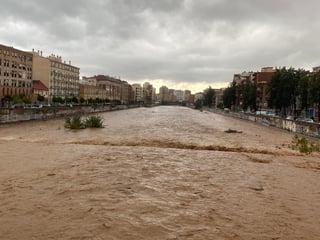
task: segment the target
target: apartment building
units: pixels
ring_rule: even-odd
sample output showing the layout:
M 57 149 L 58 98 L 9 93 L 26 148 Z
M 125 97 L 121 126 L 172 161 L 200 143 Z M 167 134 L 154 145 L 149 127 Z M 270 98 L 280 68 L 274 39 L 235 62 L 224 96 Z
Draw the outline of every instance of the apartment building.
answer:
M 244 72 L 239 74 L 234 74 L 233 78 L 233 82 L 234 82 L 236 86 L 241 86 L 241 85 L 249 83 L 254 83 L 256 87 L 256 107 L 260 109 L 267 108 L 268 106 L 268 97 L 269 99 L 268 90 L 268 85 L 272 78 L 274 74 L 275 70 L 273 67 L 263 67 L 265 68 L 261 68 L 261 71 L 251 72 L 253 71 L 248 72 Z M 239 88 L 240 87 L 236 88 L 236 100 L 235 105 L 238 106 L 242 106 L 243 102 L 243 97 Z
M 176 97 L 174 93 L 175 93 L 175 89 L 169 89 L 168 92 L 168 98 L 169 96 L 168 101 L 172 103 L 175 102 L 176 102 Z
M 80 69 L 77 67 L 71 65 L 71 60 L 69 63 L 63 62 L 61 56 L 51 55 L 47 57 L 42 56 L 42 52 L 36 51 L 38 52 L 32 51 L 33 57 L 33 80 L 40 80 L 49 90 L 49 94 L 48 101 L 51 102 L 54 97 L 63 99 L 77 97 L 75 98 L 79 98 L 79 79 Z
M 133 101 L 133 97 L 134 95 L 132 86 L 127 82 L 126 81 L 122 81 L 121 84 L 121 103 L 124 104 L 132 103 Z
M 84 75 L 80 81 L 79 90 L 79 96 L 80 100 L 82 98 L 86 100 L 93 99 L 98 99 L 105 100 L 107 97 L 106 93 L 106 89 L 101 86 L 97 85 L 97 80 L 94 78 L 88 78 L 86 77 Z
M 32 54 L 27 52 L 16 49 L 15 48 L 3 45 L 0 44 L 0 99 L 7 95 L 12 96 L 23 94 L 30 98 L 32 97 L 32 78 L 33 70 L 32 72 L 33 61 Z
M 189 90 L 185 90 L 184 93 L 184 100 L 187 106 L 191 106 L 193 104 L 193 100 L 191 91 Z
M 181 102 L 185 101 L 184 91 L 182 90 L 174 90 L 174 94 L 177 102 Z
M 169 90 L 167 86 L 163 86 L 159 88 L 159 101 L 163 104 L 165 104 L 169 102 Z
M 106 98 L 110 100 L 111 101 L 118 101 L 118 102 L 123 104 L 127 104 L 133 101 L 133 91 L 131 85 L 127 84 L 129 83 L 118 78 L 113 77 L 105 75 L 96 75 L 92 77 L 86 77 L 86 81 L 92 82 L 96 82 L 96 85 L 105 89 L 106 91 Z
M 88 84 L 80 84 L 79 87 L 80 87 L 79 92 L 79 98 L 84 98 L 82 99 L 87 100 L 91 99 L 93 100 L 97 99 L 104 100 L 106 99 L 106 91 L 105 89 L 101 87 Z
M 132 84 L 133 93 L 133 97 L 134 103 L 143 103 L 143 89 L 141 85 L 142 84 L 139 84 L 135 83 L 137 84 Z
M 275 72 L 275 69 L 271 67 L 265 67 L 267 68 L 262 68 L 260 72 L 255 72 L 253 76 L 254 77 L 253 80 L 256 84 L 256 95 L 257 93 L 256 100 L 256 104 L 257 108 L 262 109 L 267 108 L 268 106 L 269 94 L 268 85 L 272 78 Z
M 151 104 L 155 102 L 156 100 L 156 90 L 153 86 L 153 85 L 148 82 L 145 82 L 143 85 L 143 91 L 144 103 L 147 104 Z

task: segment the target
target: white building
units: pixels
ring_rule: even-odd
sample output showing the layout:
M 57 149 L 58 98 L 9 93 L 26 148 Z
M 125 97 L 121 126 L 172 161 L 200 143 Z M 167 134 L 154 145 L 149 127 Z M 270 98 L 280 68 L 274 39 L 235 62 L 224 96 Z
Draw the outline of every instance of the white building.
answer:
M 177 102 L 183 102 L 184 100 L 184 91 L 182 90 L 175 90 L 174 92 L 175 98 Z

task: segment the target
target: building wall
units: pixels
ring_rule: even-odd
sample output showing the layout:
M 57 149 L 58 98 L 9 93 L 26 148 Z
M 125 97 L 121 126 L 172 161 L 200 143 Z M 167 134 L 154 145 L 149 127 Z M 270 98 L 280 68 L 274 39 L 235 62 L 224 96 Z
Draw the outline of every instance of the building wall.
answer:
M 109 76 L 100 75 L 92 77 L 93 78 L 95 78 L 97 83 L 97 86 L 99 86 L 103 87 L 106 91 L 106 98 L 107 98 L 112 101 L 115 100 L 121 101 L 121 93 L 122 95 L 121 86 L 121 82 L 120 80 Z
M 183 102 L 184 100 L 184 91 L 182 90 L 175 90 L 175 95 L 178 102 Z
M 83 77 L 82 81 L 86 83 L 86 84 L 95 85 L 105 89 L 106 93 L 106 98 L 112 101 L 117 100 L 115 101 L 119 101 L 123 104 L 127 104 L 133 101 L 133 91 L 131 85 L 128 84 L 128 82 L 112 77 L 104 75 L 94 75 L 96 76 L 88 77 Z
M 61 57 L 56 57 L 52 56 L 49 57 L 50 63 L 50 79 L 49 98 L 51 99 L 54 97 L 60 97 L 64 99 L 66 98 L 79 97 L 79 79 L 80 69 L 71 65 L 71 64 L 62 63 Z
M 32 54 L 33 52 L 33 80 L 39 80 L 48 88 L 49 88 L 50 80 L 50 60 L 47 58 L 42 56 L 42 53 L 33 51 Z
M 35 73 L 33 77 L 34 80 L 39 80 L 43 82 L 49 90 L 49 102 L 52 102 L 53 97 L 59 97 L 63 99 L 76 97 L 79 98 L 79 79 L 80 69 L 74 66 L 73 67 L 69 61 L 69 64 L 62 62 L 62 58 L 58 56 L 52 55 L 48 57 L 43 57 L 41 52 L 37 52 L 33 51 L 32 53 L 34 58 L 33 67 Z
M 138 103 L 143 102 L 143 89 L 141 85 L 139 84 L 132 84 L 132 87 L 134 94 L 133 98 L 135 103 Z
M 85 84 L 80 84 L 79 87 L 79 98 L 82 98 L 86 100 L 91 99 L 95 99 L 97 98 L 105 100 L 106 98 L 106 90 L 103 88 L 102 87 Z
M 164 86 L 162 86 L 161 88 L 160 86 L 159 93 L 159 101 L 163 103 L 168 103 L 169 101 L 169 91 L 168 87 Z
M 256 105 L 258 109 L 268 108 L 268 97 L 269 99 L 268 90 L 268 83 L 270 82 L 275 71 L 274 68 L 270 67 L 264 67 L 266 68 L 262 68 L 260 72 L 259 71 L 255 72 L 244 72 L 240 74 L 234 74 L 233 81 L 236 85 L 237 86 L 241 86 L 242 84 L 251 83 L 255 83 L 256 85 L 256 95 L 257 93 L 256 101 Z M 241 106 L 243 101 L 242 95 L 241 94 L 239 88 L 236 88 L 236 98 L 235 105 L 237 106 Z
M 256 91 L 257 97 L 257 107 L 261 109 L 269 107 L 268 106 L 268 101 L 269 97 L 268 90 L 268 85 L 272 78 L 274 74 L 274 72 L 270 71 L 266 72 L 256 72 L 254 75 L 254 80 L 257 86 L 257 93 Z
M 38 95 L 40 95 L 44 97 L 46 99 L 48 99 L 49 93 L 48 95 L 48 91 L 44 90 L 33 90 L 33 94 L 32 101 L 34 102 L 38 101 L 37 100 Z
M 7 95 L 13 96 L 23 94 L 30 98 L 32 97 L 32 54 L 8 46 L 0 45 L 0 99 Z
M 156 98 L 156 94 L 155 90 L 156 91 L 152 84 L 148 83 L 150 82 L 145 82 L 143 85 L 143 95 L 144 103 L 147 104 L 151 104 L 155 102 Z
M 97 86 L 97 82 L 96 78 L 88 77 L 83 76 L 82 78 L 83 79 L 79 81 L 81 82 L 79 83 L 93 86 Z
M 130 85 L 125 81 L 121 81 L 121 103 L 124 104 L 128 104 L 132 99 L 132 92 L 131 94 L 132 89 Z

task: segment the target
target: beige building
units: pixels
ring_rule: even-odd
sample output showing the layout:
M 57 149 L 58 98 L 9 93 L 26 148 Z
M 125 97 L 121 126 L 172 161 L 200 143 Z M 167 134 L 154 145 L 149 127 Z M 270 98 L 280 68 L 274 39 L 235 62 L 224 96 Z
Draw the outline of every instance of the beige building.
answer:
M 159 88 L 159 101 L 164 104 L 169 102 L 169 90 L 167 86 L 163 86 Z
M 97 86 L 97 79 L 93 77 L 86 77 L 84 75 L 80 81 L 80 84 L 90 85 L 93 86 Z
M 143 85 L 143 93 L 144 103 L 147 104 L 151 104 L 155 102 L 156 100 L 156 90 L 153 86 L 153 85 L 148 82 L 145 82 Z
M 143 101 L 143 89 L 141 85 L 142 84 L 139 84 L 135 83 L 137 84 L 132 84 L 133 93 L 133 97 L 134 103 L 142 103 Z
M 80 84 L 80 90 L 79 97 L 84 99 L 85 100 L 94 99 L 92 100 L 99 98 L 97 99 L 105 100 L 106 98 L 106 91 L 105 89 L 101 87 L 88 84 Z
M 32 97 L 32 54 L 27 52 L 16 49 L 12 47 L 6 46 L 0 44 L 0 99 L 7 95 L 12 96 L 23 94 L 30 98 Z
M 44 85 L 48 87 L 49 91 L 49 102 L 52 102 L 53 97 L 59 97 L 63 99 L 76 97 L 79 98 L 79 77 L 80 69 L 77 67 L 71 65 L 71 62 L 67 63 L 62 61 L 61 56 L 52 55 L 48 57 L 43 57 L 41 52 L 37 52 L 33 51 L 33 80 L 40 80 Z
M 132 102 L 133 102 L 133 91 L 132 87 L 129 83 L 125 81 L 121 81 L 121 103 L 124 104 L 128 104 Z
M 105 89 L 106 93 L 106 98 L 110 100 L 111 101 L 118 101 L 119 103 L 126 104 L 130 103 L 133 99 L 133 91 L 131 85 L 128 84 L 128 82 L 120 80 L 120 79 L 108 76 L 102 75 L 96 75 L 96 76 L 84 78 L 88 81 L 93 83 L 96 82 L 96 85 Z
M 185 101 L 187 105 L 189 105 L 191 96 L 192 95 L 190 90 L 185 90 L 184 93 L 184 101 Z

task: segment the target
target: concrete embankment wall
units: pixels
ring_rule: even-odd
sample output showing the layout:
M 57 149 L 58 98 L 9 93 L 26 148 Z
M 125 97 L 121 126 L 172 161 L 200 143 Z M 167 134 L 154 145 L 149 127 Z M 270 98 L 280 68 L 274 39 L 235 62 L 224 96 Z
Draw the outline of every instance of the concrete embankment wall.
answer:
M 313 137 L 320 138 L 320 124 L 318 123 L 299 122 L 299 121 L 290 120 L 277 117 L 261 115 L 257 115 L 248 113 L 226 112 L 220 110 L 212 109 L 206 109 L 206 110 L 225 115 L 225 116 L 229 116 L 247 120 L 250 121 L 258 123 L 263 125 L 275 127 L 289 131 L 294 133 L 301 134 L 307 136 Z
M 84 106 L 62 107 L 48 107 L 32 109 L 25 109 L 21 108 L 17 109 L 0 109 L 0 123 L 7 123 L 24 121 L 33 120 L 43 120 L 50 119 L 72 115 L 77 114 L 86 114 L 104 112 L 108 111 L 126 109 L 130 107 L 123 105 L 119 105 L 113 107 L 109 105 L 99 105 L 97 106 Z M 132 107 L 138 107 L 136 106 L 129 106 Z

